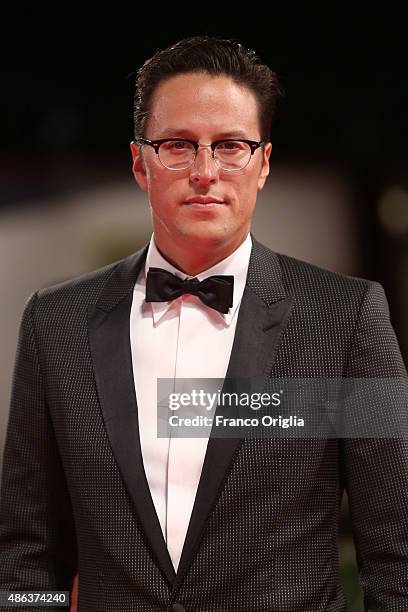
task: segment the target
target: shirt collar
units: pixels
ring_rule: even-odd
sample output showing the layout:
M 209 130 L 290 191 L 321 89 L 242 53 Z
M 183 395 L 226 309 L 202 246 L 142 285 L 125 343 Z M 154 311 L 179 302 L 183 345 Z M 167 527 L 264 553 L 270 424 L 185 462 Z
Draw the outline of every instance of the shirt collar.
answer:
M 233 304 L 228 313 L 224 314 L 214 310 L 215 313 L 224 321 L 226 326 L 229 326 L 237 312 L 245 287 L 249 262 L 252 246 L 252 241 L 249 233 L 241 245 L 232 253 L 227 257 L 210 268 L 195 275 L 200 281 L 210 276 L 217 275 L 234 275 Z M 155 242 L 153 233 L 151 237 L 144 267 L 145 280 L 149 267 L 158 267 L 166 270 L 183 279 L 194 277 L 186 274 L 167 261 L 158 250 Z M 155 324 L 159 321 L 172 304 L 172 302 L 150 302 L 153 318 Z M 200 306 L 204 308 L 210 308 L 201 302 Z

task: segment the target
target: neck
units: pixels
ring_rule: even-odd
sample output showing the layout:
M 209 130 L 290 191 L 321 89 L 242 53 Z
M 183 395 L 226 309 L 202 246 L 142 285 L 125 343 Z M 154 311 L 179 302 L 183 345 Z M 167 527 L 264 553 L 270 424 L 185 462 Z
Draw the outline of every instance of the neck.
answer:
M 176 245 L 172 245 L 171 249 L 166 248 L 166 245 L 162 245 L 155 237 L 155 243 L 158 250 L 165 259 L 181 271 L 190 276 L 194 276 L 210 268 L 227 257 L 237 249 L 243 241 L 236 244 L 224 245 L 218 248 L 213 245 L 209 248 L 200 249 L 197 244 L 192 250 L 191 246 L 188 250 L 183 249 Z

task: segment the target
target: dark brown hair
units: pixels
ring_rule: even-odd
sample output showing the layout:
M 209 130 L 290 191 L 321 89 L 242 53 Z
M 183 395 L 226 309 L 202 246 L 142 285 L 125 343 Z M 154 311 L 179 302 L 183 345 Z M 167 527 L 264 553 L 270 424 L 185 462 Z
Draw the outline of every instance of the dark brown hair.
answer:
M 208 36 L 196 36 L 184 39 L 162 50 L 157 51 L 137 72 L 134 102 L 134 122 L 135 138 L 143 137 L 149 113 L 152 96 L 158 84 L 166 79 L 178 74 L 193 73 L 207 73 L 211 75 L 225 75 L 231 77 L 235 83 L 245 86 L 253 92 L 257 100 L 262 140 L 269 141 L 272 122 L 276 109 L 278 96 L 285 95 L 277 76 L 268 66 L 263 63 L 253 50 L 245 48 L 240 42 Z

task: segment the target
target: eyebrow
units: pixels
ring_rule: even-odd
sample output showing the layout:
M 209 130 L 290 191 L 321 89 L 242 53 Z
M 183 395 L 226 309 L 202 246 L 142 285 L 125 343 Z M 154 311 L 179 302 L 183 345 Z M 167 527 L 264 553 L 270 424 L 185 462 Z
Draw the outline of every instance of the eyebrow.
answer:
M 187 138 L 191 138 L 195 139 L 196 137 L 193 132 L 186 129 L 177 129 L 167 128 L 159 133 L 158 138 L 166 137 L 166 136 L 170 138 L 174 136 L 178 136 Z M 227 138 L 237 138 L 248 139 L 248 138 L 245 132 L 241 130 L 235 130 L 219 133 L 218 134 L 215 140 Z

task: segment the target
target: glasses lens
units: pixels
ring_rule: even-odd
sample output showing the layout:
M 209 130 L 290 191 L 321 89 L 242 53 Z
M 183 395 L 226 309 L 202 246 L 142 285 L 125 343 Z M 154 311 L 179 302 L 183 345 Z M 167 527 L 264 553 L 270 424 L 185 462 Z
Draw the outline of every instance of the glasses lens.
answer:
M 189 167 L 193 162 L 195 155 L 195 151 L 194 147 L 191 143 L 183 141 L 169 141 L 162 142 L 159 149 L 159 159 L 163 165 L 170 169 L 183 169 Z
M 215 151 L 215 156 L 218 164 L 222 169 L 229 170 L 237 170 L 246 166 L 249 162 L 251 155 L 251 148 L 249 144 L 242 141 L 223 141 L 216 146 Z

